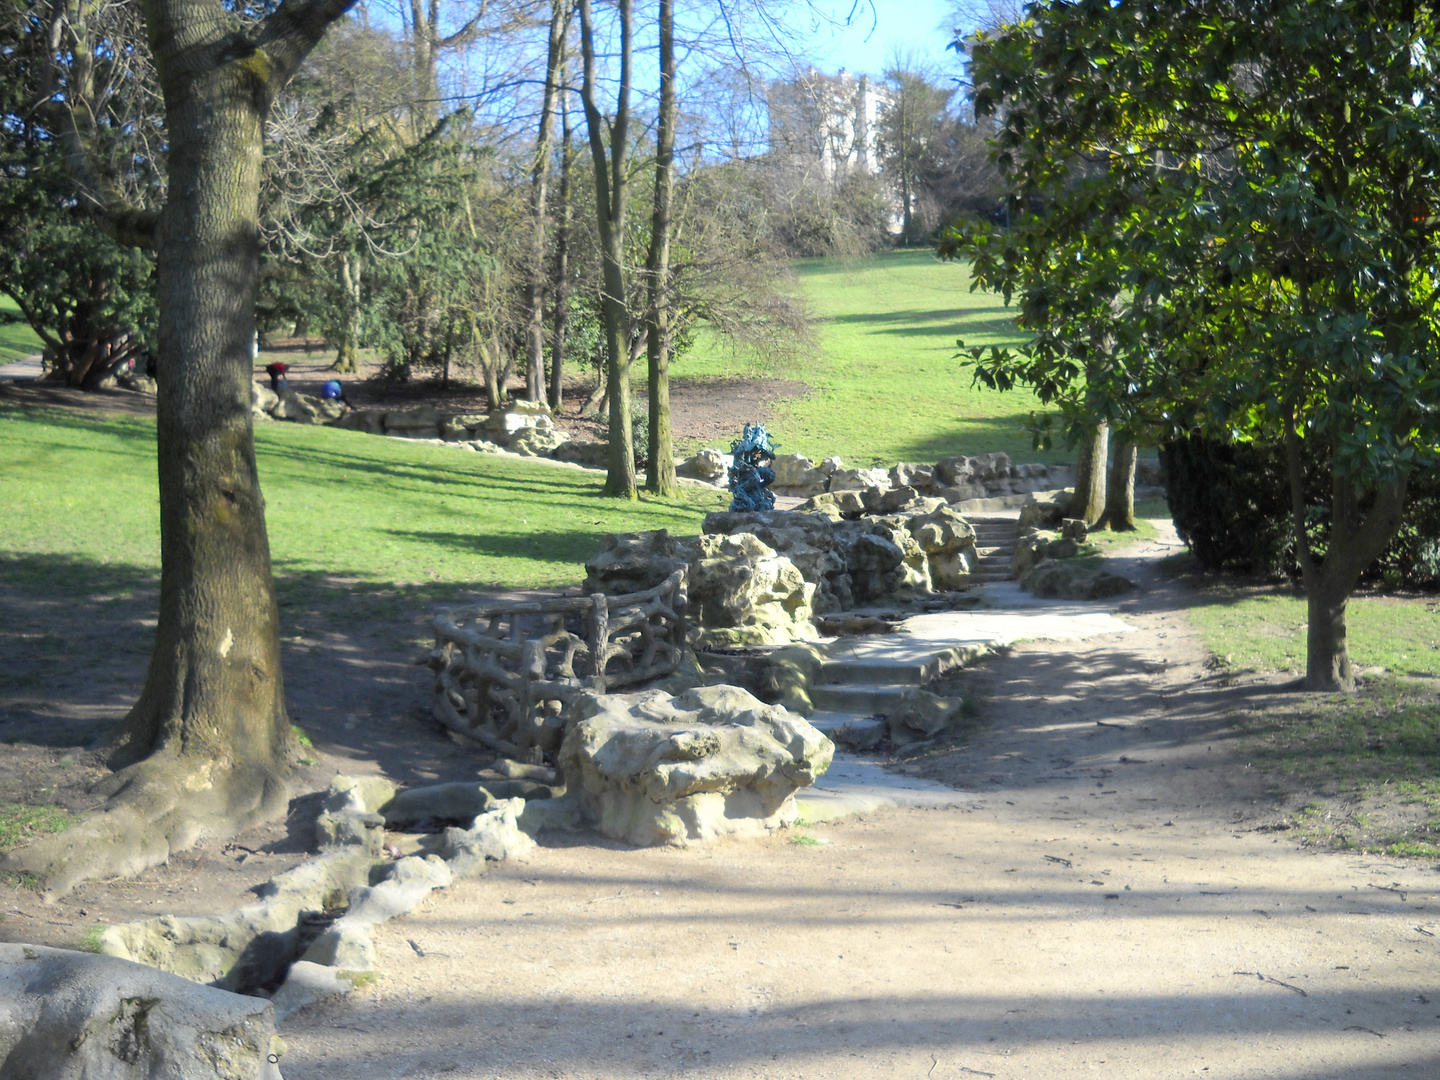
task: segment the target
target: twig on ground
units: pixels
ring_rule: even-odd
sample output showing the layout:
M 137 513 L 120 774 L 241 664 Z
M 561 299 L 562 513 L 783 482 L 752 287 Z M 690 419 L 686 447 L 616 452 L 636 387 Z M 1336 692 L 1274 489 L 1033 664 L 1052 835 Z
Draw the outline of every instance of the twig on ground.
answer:
M 1351 1025 L 1341 1029 L 1348 1031 L 1353 1030 L 1368 1033 L 1374 1035 L 1378 1038 L 1386 1038 L 1384 1034 L 1369 1028 L 1358 1025 Z
M 1071 860 L 1059 857 L 1049 855 L 1045 855 L 1043 858 L 1047 861 L 1059 864 L 1067 868 L 1072 868 L 1073 865 Z
M 1280 986 L 1295 992 L 1301 996 L 1308 997 L 1308 993 L 1304 989 L 1263 974 L 1258 972 L 1239 971 L 1235 971 L 1231 973 L 1235 975 L 1256 977 L 1258 980 Z
M 1381 886 L 1370 883 L 1366 883 L 1372 888 L 1383 891 L 1391 892 L 1397 894 L 1403 902 L 1408 897 L 1406 892 L 1392 886 Z

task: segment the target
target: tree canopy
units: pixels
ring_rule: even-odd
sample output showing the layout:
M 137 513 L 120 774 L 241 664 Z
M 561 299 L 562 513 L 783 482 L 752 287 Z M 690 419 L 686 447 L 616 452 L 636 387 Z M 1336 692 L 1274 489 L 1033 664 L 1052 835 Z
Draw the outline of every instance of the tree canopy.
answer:
M 1090 416 L 1131 431 L 1199 432 L 1231 440 L 1279 443 L 1287 446 L 1299 557 L 1310 604 L 1307 685 L 1349 689 L 1355 679 L 1345 642 L 1345 603 L 1360 575 L 1399 527 L 1408 479 L 1440 453 L 1439 252 L 1434 238 L 1440 197 L 1440 102 L 1435 92 L 1436 15 L 1407 3 L 1276 0 L 1122 3 L 1086 2 L 1034 4 L 1022 19 L 969 42 L 977 112 L 995 119 L 994 153 L 1009 185 L 1009 228 L 982 221 L 957 224 L 942 239 L 942 252 L 972 257 L 976 285 L 1001 290 L 1032 337 L 1023 349 L 972 351 L 978 379 L 1001 389 L 1025 382 L 1074 420 Z M 1334 477 L 1327 506 L 1306 506 L 1303 472 L 1308 459 L 1331 461 Z M 1327 543 L 1311 544 L 1306 518 L 1325 515 Z

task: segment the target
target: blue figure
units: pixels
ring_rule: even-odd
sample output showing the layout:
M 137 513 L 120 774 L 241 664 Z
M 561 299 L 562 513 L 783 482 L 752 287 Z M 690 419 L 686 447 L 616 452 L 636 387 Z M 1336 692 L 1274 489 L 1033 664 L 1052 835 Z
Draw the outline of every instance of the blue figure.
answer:
M 774 482 L 775 473 L 767 464 L 775 458 L 775 446 L 763 426 L 746 424 L 742 438 L 732 443 L 733 464 L 729 470 L 729 488 L 734 493 L 730 507 L 731 511 L 767 511 L 774 509 L 775 499 L 768 487 Z

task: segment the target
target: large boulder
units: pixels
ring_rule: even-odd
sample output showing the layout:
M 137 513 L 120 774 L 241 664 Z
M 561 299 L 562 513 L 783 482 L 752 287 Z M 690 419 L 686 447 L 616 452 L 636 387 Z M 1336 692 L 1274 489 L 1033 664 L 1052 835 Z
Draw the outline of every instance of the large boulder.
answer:
M 331 426 L 344 429 L 361 431 L 368 434 L 379 435 L 385 433 L 385 418 L 387 414 L 385 410 L 373 408 L 362 408 L 343 411 L 339 417 L 332 421 Z
M 435 408 L 428 406 L 417 406 L 412 408 L 390 410 L 385 413 L 383 423 L 385 434 L 394 436 L 410 438 L 438 438 L 440 427 L 440 420 Z
M 564 442 L 555 448 L 550 455 L 553 459 L 578 464 L 586 468 L 603 469 L 608 465 L 609 445 L 605 442 L 577 440 L 572 439 Z
M 816 613 L 824 613 L 850 606 L 850 593 L 845 564 L 836 551 L 833 527 L 829 519 L 815 514 L 783 511 L 737 512 L 726 511 L 708 514 L 703 523 L 704 533 L 719 535 L 750 533 L 796 565 L 805 580 L 817 586 L 812 607 Z
M 717 485 L 722 483 L 727 476 L 728 468 L 725 455 L 718 449 L 709 448 L 700 450 L 696 455 L 686 459 L 676 466 L 676 476 L 700 480 Z
M 786 494 L 798 496 L 814 495 L 825 491 L 830 473 L 835 472 L 832 467 L 829 474 L 805 456 L 798 454 L 778 455 L 770 465 L 776 475 L 772 487 Z
M 677 570 L 689 564 L 698 553 L 695 540 L 676 540 L 664 529 L 630 534 L 608 534 L 602 538 L 601 552 L 585 564 L 587 575 L 583 588 L 586 594 L 601 593 L 616 595 L 640 592 L 657 586 Z
M 278 404 L 280 399 L 276 392 L 269 387 L 257 381 L 251 381 L 251 398 L 252 408 L 267 413 L 271 412 Z
M 1021 507 L 1018 526 L 1022 529 L 1032 527 L 1047 529 L 1057 528 L 1065 517 L 1072 492 L 1068 488 L 1031 492 Z
M 834 745 L 809 723 L 780 706 L 768 706 L 737 686 L 698 687 L 675 697 L 657 690 L 625 695 L 581 695 L 559 755 L 569 786 L 578 796 L 582 812 L 603 835 L 637 845 L 694 844 L 727 835 L 759 835 L 794 822 L 797 816 L 793 792 L 814 783 L 829 767 Z
M 554 429 L 554 420 L 548 405 L 544 402 L 520 399 L 507 402 L 504 406 L 490 413 L 483 424 L 483 431 L 477 432 L 481 436 L 504 446 L 509 446 L 512 439 L 516 434 L 528 428 Z
M 891 485 L 896 488 L 910 487 L 922 492 L 929 493 L 939 488 L 938 478 L 934 467 L 926 464 L 906 463 L 899 463 L 890 470 L 889 477 Z
M 280 392 L 278 402 L 270 411 L 270 415 L 277 420 L 288 420 L 304 424 L 325 423 L 339 418 L 344 412 L 343 408 L 337 403 L 325 400 L 293 390 L 285 389 Z
M 699 557 L 690 566 L 688 603 L 692 625 L 692 644 L 697 648 L 786 644 L 819 637 L 813 623 L 815 584 L 806 580 L 795 564 L 748 532 L 731 535 L 707 535 L 699 538 Z
M 281 1080 L 278 1063 L 285 1047 L 274 1035 L 274 1016 L 270 1002 L 198 984 L 147 966 L 106 956 L 21 944 L 0 944 L 0 1076 L 28 1080 L 160 1080 L 198 1078 L 221 1080 Z
M 1130 580 L 1083 562 L 1059 560 L 1045 560 L 1031 570 L 1020 582 L 1021 586 L 1039 598 L 1079 600 L 1099 600 L 1123 594 L 1132 590 L 1135 586 Z
M 827 490 L 831 492 L 875 490 L 881 492 L 888 490 L 891 486 L 889 472 L 880 468 L 868 469 L 838 469 L 829 477 Z
M 978 561 L 974 529 L 960 514 L 948 506 L 942 504 L 929 512 L 911 516 L 905 526 L 926 556 L 932 585 L 937 590 L 956 589 L 968 584 L 971 573 Z
M 990 486 L 1008 480 L 1011 472 L 1011 461 L 1005 453 L 998 452 L 974 456 L 956 455 L 941 459 L 935 466 L 935 473 L 943 486 L 976 485 L 988 491 Z
M 521 428 L 509 438 L 508 449 L 523 456 L 536 457 L 547 457 L 552 455 L 555 450 L 569 440 L 568 434 L 550 425 L 537 425 Z

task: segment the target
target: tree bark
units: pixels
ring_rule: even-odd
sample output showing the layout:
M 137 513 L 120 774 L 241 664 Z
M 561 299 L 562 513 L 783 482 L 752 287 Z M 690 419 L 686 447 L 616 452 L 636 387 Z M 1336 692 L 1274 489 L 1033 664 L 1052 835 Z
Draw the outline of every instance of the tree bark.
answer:
M 144 688 L 116 734 L 111 764 L 119 769 L 93 790 L 109 799 L 102 813 L 4 858 L 5 868 L 40 873 L 51 892 L 63 893 L 82 880 L 137 873 L 208 835 L 226 835 L 284 811 L 294 742 L 283 701 L 277 606 L 253 441 L 250 389 L 258 260 L 258 211 L 263 125 L 270 102 L 347 1 L 321 0 L 279 8 L 258 27 L 245 28 L 215 0 L 148 0 L 145 17 L 165 102 L 170 186 L 156 235 L 159 314 L 157 424 L 162 569 L 158 625 Z
M 1134 495 L 1137 448 L 1132 440 L 1124 436 L 1118 436 L 1116 442 L 1105 495 L 1104 521 L 1112 531 L 1132 531 L 1136 530 L 1134 505 Z
M 345 298 L 344 325 L 337 343 L 337 357 L 330 370 L 344 374 L 352 374 L 358 371 L 358 345 L 360 327 L 361 282 L 359 260 L 353 254 L 345 254 L 340 261 L 341 275 Z
M 1324 559 L 1318 558 L 1310 546 L 1306 516 L 1303 449 L 1292 409 L 1285 440 L 1296 551 L 1307 599 L 1307 658 L 1304 685 L 1309 690 L 1325 692 L 1354 692 L 1356 671 L 1348 651 L 1346 620 L 1348 600 L 1365 569 L 1382 553 L 1402 523 L 1407 478 L 1401 477 L 1380 486 L 1367 512 L 1360 509 L 1361 500 L 1350 477 L 1340 471 L 1331 452 L 1333 474 L 1328 542 Z
M 545 398 L 544 348 L 545 344 L 544 310 L 547 195 L 551 150 L 551 126 L 570 8 L 566 0 L 552 0 L 547 54 L 546 77 L 531 176 L 531 254 L 526 276 L 524 299 L 526 314 L 526 397 L 533 402 Z
M 1108 423 L 1101 422 L 1094 430 L 1090 438 L 1083 443 L 1077 465 L 1075 491 L 1068 510 L 1068 517 L 1084 519 L 1090 526 L 1096 524 L 1104 513 L 1106 501 L 1106 471 L 1108 452 Z
M 620 67 L 616 109 L 613 121 L 607 124 L 596 103 L 596 57 L 590 0 L 579 0 L 583 65 L 582 96 L 596 187 L 597 224 L 601 242 L 604 316 L 607 349 L 606 382 L 609 401 L 609 456 L 605 495 L 629 499 L 637 498 L 631 419 L 630 355 L 627 343 L 629 318 L 624 267 L 624 224 L 628 195 L 628 172 L 627 161 L 633 37 L 632 0 L 616 0 L 620 26 Z
M 670 240 L 674 181 L 673 166 L 676 115 L 674 27 L 674 0 L 659 0 L 660 70 L 660 92 L 651 237 L 647 259 L 648 302 L 647 325 L 649 455 L 646 486 L 649 491 L 671 498 L 678 493 L 673 451 L 668 374 L 673 344 L 670 310 Z
M 562 101 L 560 107 L 562 134 L 558 202 L 552 286 L 552 331 L 549 403 L 553 413 L 559 415 L 563 406 L 563 377 L 568 319 L 570 230 L 572 209 L 570 201 L 572 156 L 571 129 L 568 109 Z

